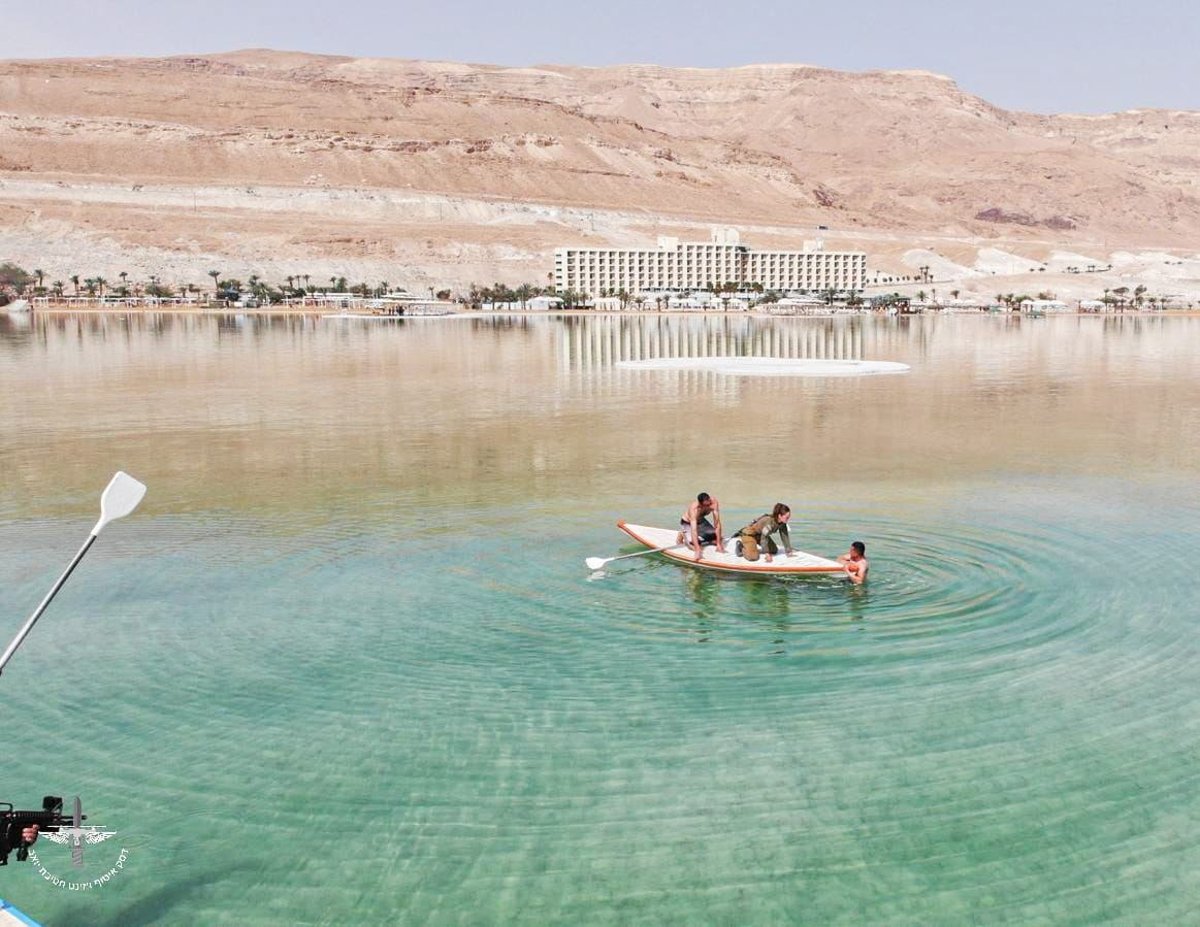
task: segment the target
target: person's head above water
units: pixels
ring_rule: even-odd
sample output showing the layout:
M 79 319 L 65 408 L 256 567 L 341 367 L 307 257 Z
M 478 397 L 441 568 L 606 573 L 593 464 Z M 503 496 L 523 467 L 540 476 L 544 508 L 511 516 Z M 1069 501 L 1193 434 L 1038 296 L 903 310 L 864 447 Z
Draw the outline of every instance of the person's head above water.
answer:
M 776 521 L 783 521 L 790 516 L 790 507 L 783 503 L 776 503 L 773 508 L 771 514 Z
M 860 541 L 853 541 L 850 548 L 860 556 L 865 556 L 865 544 Z
M 711 496 L 706 492 L 702 492 L 697 495 L 697 502 L 703 505 L 711 503 Z

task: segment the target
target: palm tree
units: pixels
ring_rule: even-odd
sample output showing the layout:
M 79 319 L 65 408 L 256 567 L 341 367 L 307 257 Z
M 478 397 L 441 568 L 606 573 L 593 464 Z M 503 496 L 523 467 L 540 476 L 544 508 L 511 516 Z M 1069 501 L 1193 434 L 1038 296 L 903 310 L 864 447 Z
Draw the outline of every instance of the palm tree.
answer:
M 33 274 L 37 281 L 36 285 L 38 289 L 42 289 L 43 285 L 44 277 L 44 271 L 40 269 L 34 269 Z
M 75 295 L 79 296 L 80 278 L 78 274 L 69 276 L 69 280 L 73 283 Z
M 219 290 L 220 292 L 219 283 L 220 271 L 216 270 L 209 270 L 206 274 L 214 279 L 214 291 L 215 295 L 219 296 Z
M 51 288 L 55 296 L 59 298 L 63 297 L 63 292 L 65 285 L 62 281 L 54 281 Z
M 523 283 L 517 287 L 515 294 L 521 305 L 522 310 L 527 309 L 527 302 L 534 294 L 534 289 L 531 285 Z

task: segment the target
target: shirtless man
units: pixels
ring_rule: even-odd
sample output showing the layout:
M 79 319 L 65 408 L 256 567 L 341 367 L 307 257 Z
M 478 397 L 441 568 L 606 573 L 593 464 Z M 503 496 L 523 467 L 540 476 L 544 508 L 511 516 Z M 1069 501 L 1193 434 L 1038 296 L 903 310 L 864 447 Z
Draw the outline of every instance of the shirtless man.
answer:
M 861 584 L 865 581 L 869 568 L 869 563 L 865 555 L 865 544 L 860 541 L 854 541 L 851 545 L 849 552 L 836 558 L 838 562 L 844 565 L 848 578 L 855 584 Z
M 714 544 L 719 551 L 723 546 L 723 533 L 719 501 L 702 491 L 688 506 L 680 518 L 680 529 L 677 536 L 677 544 L 688 544 L 693 550 L 697 561 L 701 560 L 703 544 Z

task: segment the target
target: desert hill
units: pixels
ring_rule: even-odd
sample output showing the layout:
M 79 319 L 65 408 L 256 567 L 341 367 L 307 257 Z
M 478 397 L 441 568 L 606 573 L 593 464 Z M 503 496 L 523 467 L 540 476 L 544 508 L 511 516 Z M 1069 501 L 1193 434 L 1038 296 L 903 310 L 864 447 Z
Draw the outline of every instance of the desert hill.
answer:
M 1114 265 L 1112 281 L 1150 272 L 1158 289 L 1190 292 L 1200 271 L 1192 260 L 1200 231 L 1200 113 L 1140 111 L 1098 116 L 1040 115 L 1006 111 L 964 92 L 949 78 L 922 72 L 842 72 L 791 64 L 715 70 L 648 67 L 531 68 L 352 58 L 252 50 L 209 56 L 0 62 L 0 255 L 54 275 L 127 272 L 200 283 L 210 265 L 232 274 L 340 276 L 421 286 L 545 280 L 555 244 L 645 244 L 661 233 L 704 238 L 706 224 L 738 225 L 751 245 L 794 247 L 827 225 L 826 246 L 866 249 L 873 268 L 892 275 L 931 265 L 937 278 L 995 291 L 991 276 L 1020 276 L 1045 263 L 1039 286 L 1070 264 Z M 1062 285 L 1092 287 L 1074 275 Z

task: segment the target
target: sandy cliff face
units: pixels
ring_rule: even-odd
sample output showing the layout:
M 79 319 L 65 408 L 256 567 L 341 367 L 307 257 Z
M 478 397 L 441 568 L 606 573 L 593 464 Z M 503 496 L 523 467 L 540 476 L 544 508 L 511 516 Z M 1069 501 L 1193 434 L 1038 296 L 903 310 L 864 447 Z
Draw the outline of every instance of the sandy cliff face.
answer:
M 74 263 L 59 274 L 124 268 L 203 280 L 207 264 L 272 273 L 305 267 L 366 279 L 410 273 L 413 285 L 544 278 L 556 243 L 648 241 L 661 231 L 702 237 L 706 222 L 741 226 L 753 244 L 795 246 L 826 224 L 828 246 L 865 247 L 884 271 L 901 272 L 921 261 L 908 252 L 929 248 L 957 266 L 979 269 L 969 250 L 989 243 L 1042 262 L 1057 249 L 1106 263 L 1117 250 L 1194 248 L 1200 233 L 1200 114 L 1145 111 L 1097 117 L 1032 115 L 1004 111 L 961 91 L 950 79 L 920 72 L 845 73 L 800 66 L 759 66 L 725 70 L 542 67 L 524 69 L 248 51 L 184 58 L 0 62 L 0 246 L 30 264 Z

